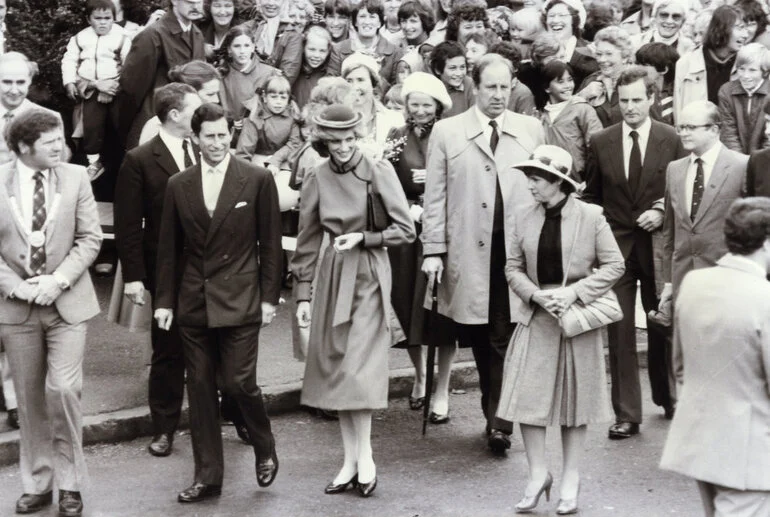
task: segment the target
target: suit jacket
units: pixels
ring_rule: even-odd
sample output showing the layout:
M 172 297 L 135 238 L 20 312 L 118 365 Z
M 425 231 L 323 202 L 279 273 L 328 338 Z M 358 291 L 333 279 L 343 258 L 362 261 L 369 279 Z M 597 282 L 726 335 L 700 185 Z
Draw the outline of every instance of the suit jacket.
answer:
M 731 255 L 726 255 L 718 261 L 718 266 L 690 272 L 684 277 L 676 303 L 674 331 L 674 362 L 680 387 L 677 408 L 662 455 L 661 468 L 674 471 L 698 480 L 740 490 L 769 491 L 770 487 L 770 398 L 768 391 L 770 377 L 770 286 L 761 271 Z
M 673 128 L 653 120 L 642 165 L 642 174 L 637 191 L 632 192 L 625 174 L 623 147 L 622 122 L 596 133 L 591 137 L 585 172 L 586 176 L 586 189 L 583 196 L 585 201 L 602 206 L 624 258 L 628 258 L 639 235 L 650 234 L 637 226 L 636 221 L 644 211 L 654 208 L 663 210 L 663 200 L 665 192 L 665 170 L 669 163 L 684 156 L 685 152 L 678 136 Z
M 67 279 L 70 285 L 55 301 L 55 306 L 63 320 L 71 325 L 89 319 L 99 313 L 99 307 L 88 269 L 97 256 L 102 242 L 102 235 L 97 207 L 93 195 L 89 178 L 84 167 L 67 164 L 62 164 L 50 172 L 47 200 L 48 215 L 52 218 L 45 230 L 46 274 L 57 272 Z M 25 301 L 9 298 L 14 289 L 24 280 L 35 275 L 28 269 L 29 242 L 23 221 L 19 220 L 11 206 L 15 205 L 20 208 L 20 194 L 16 160 L 0 166 L 0 213 L 5 214 L 0 219 L 0 295 L 0 324 L 20 324 L 29 317 L 31 306 Z M 57 208 L 52 210 L 55 203 Z
M 765 126 L 764 109 L 770 100 L 770 82 L 764 80 L 760 87 L 751 97 L 751 113 L 747 116 L 748 101 L 749 97 L 746 91 L 736 79 L 722 85 L 718 93 L 719 109 L 722 120 L 720 140 L 730 149 L 744 154 L 748 154 L 763 147 L 762 145 L 766 138 L 764 132 Z
M 747 166 L 746 185 L 746 196 L 761 196 L 770 197 L 770 149 L 762 149 L 751 154 L 749 158 Z
M 120 92 L 116 98 L 117 124 L 120 140 L 128 150 L 136 146 L 144 123 L 155 115 L 154 100 L 154 90 L 168 83 L 168 73 L 171 68 L 195 60 L 205 60 L 204 39 L 199 29 L 193 24 L 189 33 L 184 33 L 173 11 L 169 10 L 162 18 L 137 34 L 134 38 L 120 77 Z
M 156 308 L 172 308 L 179 326 L 233 327 L 261 321 L 261 301 L 278 304 L 281 284 L 281 222 L 277 190 L 271 173 L 265 169 L 231 156 L 213 218 L 208 216 L 203 197 L 201 163 L 169 178 L 164 202 L 158 256 Z
M 157 255 L 163 204 L 167 183 L 170 177 L 179 172 L 178 166 L 170 152 L 159 136 L 155 136 L 153 139 L 128 152 L 118 173 L 114 206 L 114 225 L 117 251 L 121 262 L 124 282 L 143 281 L 150 291 L 154 291 Z
M 572 286 L 583 304 L 590 303 L 608 291 L 625 272 L 625 262 L 600 207 L 591 205 L 571 197 L 563 207 L 561 215 L 561 239 L 562 265 L 565 270 L 572 254 L 572 259 L 567 276 L 567 284 Z M 511 289 L 517 296 L 512 307 L 513 321 L 528 325 L 534 312 L 534 305 L 531 301 L 532 296 L 540 287 L 537 274 L 539 242 L 546 212 L 540 203 L 527 206 L 516 211 L 515 224 L 505 230 L 510 234 L 511 245 L 505 267 L 506 277 Z
M 444 263 L 445 269 L 438 291 L 438 311 L 462 324 L 486 324 L 488 320 L 491 246 L 496 189 L 498 179 L 502 195 L 505 228 L 513 225 L 514 207 L 535 203 L 528 190 L 526 176 L 512 165 L 529 159 L 536 147 L 545 142 L 542 127 L 537 119 L 507 111 L 499 132 L 500 139 L 494 156 L 474 108 L 463 113 L 440 121 L 434 127 L 429 141 L 424 205 L 422 241 L 425 255 L 445 255 Z M 510 250 L 510 243 L 506 234 L 506 251 Z M 509 291 L 511 305 L 516 295 Z
M 692 270 L 712 266 L 728 251 L 724 242 L 723 226 L 728 210 L 733 201 L 743 194 L 748 157 L 723 147 L 719 153 L 694 221 L 690 220 L 689 209 L 686 205 L 685 188 L 686 175 L 690 160 L 689 156 L 670 163 L 666 172 L 665 214 L 663 229 L 663 264 L 662 271 L 665 282 L 672 282 L 675 294 L 686 273 Z

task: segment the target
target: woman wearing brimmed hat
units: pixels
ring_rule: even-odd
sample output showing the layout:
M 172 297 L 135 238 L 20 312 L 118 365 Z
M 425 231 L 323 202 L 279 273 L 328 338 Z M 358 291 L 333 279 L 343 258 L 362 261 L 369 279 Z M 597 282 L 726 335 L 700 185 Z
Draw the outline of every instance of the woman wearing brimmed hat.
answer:
M 344 450 L 344 465 L 324 492 L 331 494 L 342 492 L 353 484 L 365 498 L 376 488 L 377 479 L 370 441 L 372 410 L 386 408 L 388 392 L 388 351 L 392 344 L 390 313 L 391 270 L 385 247 L 403 245 L 415 240 L 415 231 L 404 192 L 390 163 L 368 159 L 358 148 L 362 116 L 345 105 L 333 104 L 313 119 L 316 129 L 312 137 L 318 152 L 329 157 L 307 175 L 303 184 L 297 247 L 290 267 L 297 281 L 297 317 L 301 328 L 311 324 L 301 403 L 310 407 L 338 411 Z M 368 227 L 367 206 L 369 187 L 380 196 L 389 221 L 388 226 L 382 231 Z M 321 262 L 317 276 L 311 317 L 310 290 L 319 257 Z M 333 243 L 321 255 L 320 248 L 325 233 Z
M 611 420 L 604 361 L 602 329 L 591 330 L 571 338 L 564 337 L 557 318 L 574 303 L 589 303 L 609 291 L 625 270 L 623 257 L 600 207 L 581 202 L 572 193 L 580 186 L 571 178 L 572 159 L 568 152 L 556 146 L 544 145 L 537 148 L 530 159 L 515 166 L 528 176 L 530 191 L 536 203 L 517 212 L 505 270 L 509 286 L 519 298 L 511 307 L 514 322 L 518 323 L 506 356 L 503 384 L 497 417 L 520 424 L 529 466 L 529 479 L 523 497 L 515 508 L 520 514 L 534 510 L 543 491 L 549 499 L 553 480 L 546 463 L 545 442 L 546 426 L 560 426 L 563 446 L 563 466 L 557 515 L 576 513 L 580 482 L 578 467 L 584 444 L 587 424 Z
M 411 212 L 419 234 L 422 209 L 422 198 L 425 189 L 426 159 L 429 139 L 433 126 L 452 105 L 452 101 L 442 81 L 433 75 L 422 72 L 415 72 L 406 78 L 401 92 L 407 118 L 407 125 L 391 130 L 388 136 L 388 150 L 385 155 L 393 164 L 411 208 Z M 423 407 L 425 394 L 425 380 L 426 366 L 422 346 L 424 342 L 424 303 L 427 286 L 427 278 L 420 270 L 423 259 L 422 243 L 417 239 L 412 244 L 389 248 L 388 252 L 394 274 L 392 296 L 393 307 L 406 334 L 406 340 L 396 346 L 408 349 L 411 361 L 415 368 L 415 380 L 409 401 L 411 409 L 417 410 Z M 430 421 L 436 424 L 449 422 L 449 382 L 456 346 L 452 320 L 440 315 L 436 315 L 440 322 L 431 329 L 438 346 L 439 370 Z

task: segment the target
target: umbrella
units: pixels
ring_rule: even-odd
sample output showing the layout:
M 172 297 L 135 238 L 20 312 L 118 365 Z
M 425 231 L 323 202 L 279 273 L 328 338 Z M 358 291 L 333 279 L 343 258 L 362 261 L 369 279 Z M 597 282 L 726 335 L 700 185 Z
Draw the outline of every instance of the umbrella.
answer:
M 428 344 L 428 350 L 426 370 L 426 389 L 423 410 L 423 416 L 422 435 L 424 436 L 426 432 L 431 402 L 433 387 L 436 347 L 435 340 L 433 335 L 435 327 L 434 323 L 438 312 L 437 307 L 437 289 L 438 283 L 436 280 L 436 275 L 434 275 L 432 280 L 432 302 L 427 329 L 428 329 L 426 340 Z

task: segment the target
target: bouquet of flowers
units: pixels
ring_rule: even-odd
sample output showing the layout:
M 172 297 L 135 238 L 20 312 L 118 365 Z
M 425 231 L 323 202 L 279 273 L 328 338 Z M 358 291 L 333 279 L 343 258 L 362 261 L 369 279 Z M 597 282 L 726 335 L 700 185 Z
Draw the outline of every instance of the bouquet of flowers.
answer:
M 396 139 L 388 139 L 385 141 L 382 158 L 395 163 L 399 160 L 399 156 L 403 150 L 407 139 L 407 135 Z

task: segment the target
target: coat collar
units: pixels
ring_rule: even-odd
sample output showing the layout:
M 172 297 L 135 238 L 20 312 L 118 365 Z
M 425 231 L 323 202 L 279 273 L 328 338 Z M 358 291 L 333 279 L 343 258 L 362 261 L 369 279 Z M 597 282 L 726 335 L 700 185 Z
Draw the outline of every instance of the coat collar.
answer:
M 158 165 L 170 176 L 179 172 L 178 167 L 169 150 L 159 135 L 156 135 L 151 141 L 151 146 L 153 154 Z
M 730 95 L 737 96 L 746 96 L 749 94 L 747 92 L 738 80 L 731 80 L 728 84 L 727 88 Z M 758 89 L 754 92 L 752 96 L 760 95 L 764 95 L 766 96 L 770 95 L 770 85 L 768 79 L 764 79 L 762 83 Z
M 467 110 L 463 115 L 464 119 L 462 122 L 466 129 L 466 137 L 470 140 L 474 140 L 481 136 L 483 141 L 483 133 L 485 128 L 482 126 L 476 111 L 477 107 L 474 105 L 472 108 Z M 506 109 L 503 116 L 502 123 L 499 128 L 501 132 L 509 135 L 515 138 L 520 138 L 524 135 L 523 131 L 516 123 L 517 114 Z M 478 144 L 491 156 L 491 150 L 487 141 L 485 146 Z
M 765 279 L 767 275 L 760 266 L 749 259 L 729 253 L 728 253 L 717 261 L 717 266 L 738 270 L 750 274 L 759 278 Z

